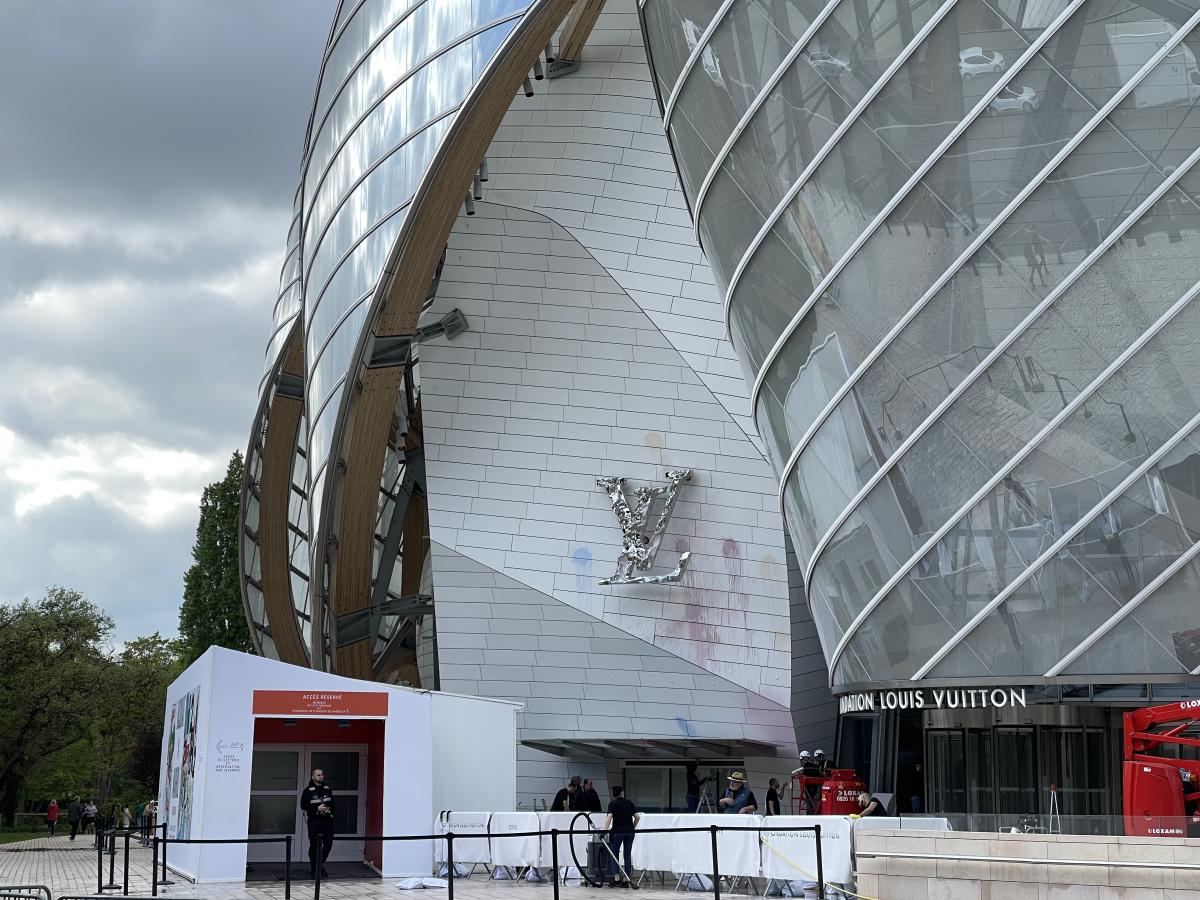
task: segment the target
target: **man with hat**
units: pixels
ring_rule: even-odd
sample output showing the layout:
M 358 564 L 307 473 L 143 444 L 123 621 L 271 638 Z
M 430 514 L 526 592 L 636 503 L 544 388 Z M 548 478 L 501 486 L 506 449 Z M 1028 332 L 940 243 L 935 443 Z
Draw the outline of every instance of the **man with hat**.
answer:
M 727 779 L 729 783 L 724 795 L 717 803 L 723 813 L 752 814 L 757 811 L 757 800 L 746 782 L 744 773 L 735 770 Z

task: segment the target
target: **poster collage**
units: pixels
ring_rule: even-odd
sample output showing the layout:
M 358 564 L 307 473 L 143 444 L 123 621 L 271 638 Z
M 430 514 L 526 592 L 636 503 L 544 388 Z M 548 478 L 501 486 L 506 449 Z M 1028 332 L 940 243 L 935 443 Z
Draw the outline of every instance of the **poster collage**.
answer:
M 196 756 L 196 740 L 200 701 L 200 690 L 198 686 L 171 706 L 167 748 L 166 790 L 169 806 L 169 829 L 174 828 L 174 839 L 189 839 L 191 834 Z

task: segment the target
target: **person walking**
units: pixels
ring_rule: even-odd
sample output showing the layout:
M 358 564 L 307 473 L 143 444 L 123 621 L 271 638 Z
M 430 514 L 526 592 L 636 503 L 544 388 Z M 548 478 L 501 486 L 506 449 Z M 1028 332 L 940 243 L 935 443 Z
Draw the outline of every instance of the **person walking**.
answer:
M 56 799 L 52 799 L 46 811 L 46 821 L 48 836 L 54 837 L 59 816 L 59 808 Z
M 765 816 L 779 816 L 781 813 L 780 809 L 779 780 L 772 777 L 769 781 L 769 787 L 766 796 L 766 807 Z
M 132 818 L 131 812 L 127 804 L 122 807 L 121 819 L 122 829 L 128 831 L 130 827 Z
M 640 820 L 641 815 L 632 802 L 623 796 L 623 786 L 617 785 L 612 787 L 611 792 L 613 798 L 609 805 L 605 828 L 609 835 L 609 843 L 614 871 L 611 887 L 621 887 L 635 889 L 639 887 L 633 881 L 632 849 L 634 830 Z M 624 867 L 620 866 L 621 851 L 624 847 Z
M 154 828 L 156 821 L 157 800 L 151 800 L 146 803 L 141 819 L 142 836 L 139 842 L 144 846 L 149 846 L 154 832 Z
M 79 796 L 75 796 L 68 805 L 68 822 L 70 829 L 70 840 L 74 841 L 78 833 L 82 819 L 83 809 Z
M 90 833 L 94 832 L 96 819 L 98 812 L 98 808 L 94 802 L 89 799 L 83 810 L 83 829 L 84 833 Z
M 334 837 L 334 823 L 333 819 L 334 801 L 333 793 L 326 783 L 323 769 L 313 769 L 309 784 L 300 795 L 300 808 L 306 815 L 309 840 L 309 856 L 311 877 L 316 880 L 318 865 L 323 878 L 328 876 L 324 865 L 330 854 Z

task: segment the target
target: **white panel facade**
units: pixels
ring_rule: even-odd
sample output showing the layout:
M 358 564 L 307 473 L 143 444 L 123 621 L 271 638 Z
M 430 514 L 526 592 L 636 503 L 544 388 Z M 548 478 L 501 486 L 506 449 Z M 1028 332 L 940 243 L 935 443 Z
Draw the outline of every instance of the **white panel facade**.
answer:
M 740 364 L 725 334 L 721 298 L 695 238 L 656 102 L 634 0 L 608 0 L 583 53 L 581 69 L 567 77 L 536 83 L 534 98 L 517 97 L 507 114 L 487 157 L 492 180 L 486 193 L 489 201 L 541 212 L 571 233 L 624 289 L 754 442 L 758 440 L 750 417 L 748 396 Z
M 567 231 L 542 214 L 484 201 L 473 218 L 459 217 L 430 318 L 461 308 L 471 329 L 453 341 L 435 341 L 421 348 L 423 412 L 432 540 L 776 703 L 785 719 L 789 695 L 790 635 L 787 574 L 775 481 L 766 462 L 695 372 L 602 266 Z M 672 516 L 656 567 L 669 571 L 683 551 L 692 555 L 679 585 L 601 585 L 597 582 L 613 572 L 622 534 L 597 475 L 626 477 L 633 486 L 662 484 L 666 469 L 693 469 Z M 440 609 L 445 596 L 434 563 L 434 591 Z

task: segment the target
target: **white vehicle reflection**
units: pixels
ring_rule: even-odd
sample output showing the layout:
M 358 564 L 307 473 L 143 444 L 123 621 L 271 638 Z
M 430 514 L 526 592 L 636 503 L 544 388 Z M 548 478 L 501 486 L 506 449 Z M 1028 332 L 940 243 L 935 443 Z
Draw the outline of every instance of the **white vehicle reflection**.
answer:
M 1002 89 L 989 105 L 989 112 L 993 114 L 1014 111 L 1018 111 L 1028 113 L 1040 108 L 1040 97 L 1036 90 L 1028 86 L 1023 86 L 1019 89 L 1015 88 L 1010 85 Z
M 700 57 L 701 66 L 714 83 L 725 86 L 720 66 L 710 46 L 706 46 Z M 689 19 L 684 19 L 682 25 L 685 38 L 690 50 L 694 50 L 700 39 L 702 31 L 696 23 Z
M 1181 42 L 1138 83 L 1134 91 L 1134 103 L 1137 108 L 1194 105 L 1200 98 L 1200 66 L 1192 49 Z M 1160 20 L 1106 26 L 1114 58 L 1122 78 L 1129 80 L 1173 35 L 1175 31 Z
M 822 50 L 814 50 L 806 53 L 810 63 L 822 76 L 837 77 L 851 72 L 851 65 L 849 61 Z
M 959 72 L 965 80 L 977 76 L 1002 72 L 1005 67 L 1005 60 L 1003 55 L 997 51 L 984 49 L 980 47 L 973 47 L 960 51 Z

